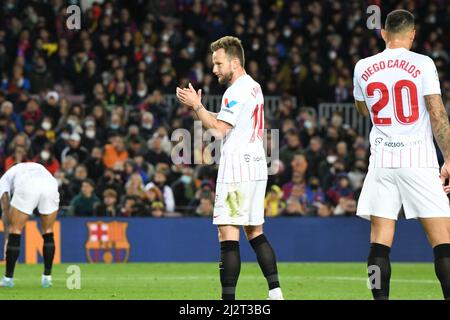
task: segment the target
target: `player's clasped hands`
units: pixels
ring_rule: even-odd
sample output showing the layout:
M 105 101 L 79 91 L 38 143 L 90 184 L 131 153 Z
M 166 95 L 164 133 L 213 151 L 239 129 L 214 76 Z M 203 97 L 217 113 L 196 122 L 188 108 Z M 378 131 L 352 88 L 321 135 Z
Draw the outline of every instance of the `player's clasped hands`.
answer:
M 191 83 L 190 82 L 188 88 L 181 88 L 177 87 L 176 90 L 176 95 L 179 100 L 181 103 L 186 105 L 191 108 L 193 108 L 201 104 L 201 99 L 202 91 L 200 88 L 197 92 L 195 90 Z

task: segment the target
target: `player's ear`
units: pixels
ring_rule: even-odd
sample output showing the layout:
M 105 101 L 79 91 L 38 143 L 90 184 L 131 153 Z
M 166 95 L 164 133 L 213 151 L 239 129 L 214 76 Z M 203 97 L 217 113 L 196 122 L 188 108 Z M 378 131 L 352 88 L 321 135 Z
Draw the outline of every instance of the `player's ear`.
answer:
M 232 70 L 234 71 L 240 66 L 240 62 L 238 58 L 236 57 L 232 59 L 231 62 L 232 66 Z
M 384 41 L 387 42 L 387 34 L 385 30 L 386 29 L 381 29 L 381 35 Z

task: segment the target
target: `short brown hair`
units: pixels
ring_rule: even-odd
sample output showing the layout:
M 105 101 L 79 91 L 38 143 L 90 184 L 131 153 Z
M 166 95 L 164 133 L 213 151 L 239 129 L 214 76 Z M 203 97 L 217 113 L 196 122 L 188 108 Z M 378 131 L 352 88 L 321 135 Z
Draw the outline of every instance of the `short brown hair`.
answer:
M 386 32 L 393 33 L 400 33 L 414 28 L 414 16 L 411 12 L 402 9 L 398 9 L 393 11 L 388 14 L 385 23 L 385 28 Z
M 107 189 L 103 192 L 103 196 L 104 198 L 109 197 L 113 197 L 117 199 L 118 195 L 116 191 L 113 189 L 109 189 L 111 188 Z
M 211 43 L 210 47 L 212 52 L 214 52 L 220 49 L 224 49 L 225 53 L 230 57 L 234 57 L 238 58 L 240 62 L 242 67 L 244 68 L 245 62 L 244 50 L 242 45 L 241 40 L 236 37 L 230 36 L 225 36 Z

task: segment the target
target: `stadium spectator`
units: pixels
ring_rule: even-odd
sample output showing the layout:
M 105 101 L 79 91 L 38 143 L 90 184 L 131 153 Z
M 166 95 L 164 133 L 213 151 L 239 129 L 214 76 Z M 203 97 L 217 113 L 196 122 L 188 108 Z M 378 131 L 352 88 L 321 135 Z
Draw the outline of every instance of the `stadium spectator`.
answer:
M 52 122 L 53 125 L 57 124 L 61 116 L 59 103 L 59 96 L 58 92 L 54 91 L 49 91 L 46 96 L 46 100 L 41 105 L 41 109 L 43 114 L 51 118 Z
M 352 215 L 356 213 L 356 202 L 354 192 L 352 188 L 347 174 L 346 173 L 342 173 L 337 176 L 337 180 L 334 186 L 330 188 L 327 192 L 327 196 L 331 203 L 335 207 L 333 211 L 334 215 L 341 215 L 343 214 L 348 215 Z
M 185 167 L 182 169 L 182 173 L 181 177 L 176 180 L 171 186 L 174 194 L 175 199 L 177 199 L 177 206 L 176 210 L 187 213 L 192 211 L 193 207 L 191 204 L 191 200 L 195 194 L 195 185 L 193 179 L 193 169 L 189 167 Z
M 45 144 L 43 148 L 38 155 L 37 155 L 32 159 L 33 161 L 42 164 L 53 176 L 59 169 L 60 171 L 60 164 L 59 162 L 54 155 L 51 146 L 52 145 L 48 143 L 46 144 Z
M 322 147 L 322 140 L 319 136 L 315 136 L 311 138 L 311 139 L 308 147 L 306 148 L 305 153 L 308 163 L 308 170 L 312 176 L 319 176 L 319 166 L 321 162 L 325 160 L 326 157 Z
M 293 186 L 292 191 L 290 195 L 287 199 L 286 202 L 286 206 L 282 213 L 283 216 L 302 216 L 306 215 L 306 209 L 300 200 L 304 192 L 304 185 L 297 185 Z
M 111 142 L 112 143 L 105 145 L 104 149 L 103 162 L 106 168 L 117 169 L 123 170 L 125 162 L 128 158 L 128 152 L 126 151 L 124 142 L 121 136 L 116 135 L 110 138 Z
M 269 190 L 267 195 L 266 196 L 264 206 L 265 212 L 265 216 L 268 217 L 274 217 L 279 216 L 282 212 L 286 205 L 283 199 L 283 193 L 280 187 L 276 185 L 272 185 Z
M 167 212 L 174 212 L 176 203 L 175 204 L 175 199 L 172 188 L 167 184 L 167 178 L 165 174 L 161 170 L 155 172 L 154 176 L 152 181 L 145 185 L 145 190 L 147 191 L 153 187 L 155 186 L 161 190 L 166 213 Z
M 87 149 L 83 146 L 80 144 L 81 138 L 80 136 L 76 131 L 69 136 L 68 141 L 68 146 L 62 151 L 61 156 L 62 161 L 64 162 L 65 158 L 70 155 L 76 158 L 79 163 L 81 163 L 88 159 L 89 154 Z
M 211 217 L 213 216 L 214 206 L 214 200 L 210 198 L 212 197 L 206 196 L 202 196 L 200 199 L 199 204 L 195 210 L 195 214 L 198 216 L 203 217 Z
M 13 132 L 17 134 L 18 132 L 22 132 L 23 130 L 23 121 L 20 115 L 14 111 L 14 106 L 12 102 L 6 100 L 1 103 L 1 107 L 0 111 L 2 115 L 9 119 L 10 123 L 14 126 L 13 128 Z
M 27 153 L 26 149 L 22 146 L 16 146 L 13 153 L 8 157 L 5 159 L 4 170 L 5 172 L 14 165 L 18 163 L 27 162 L 28 158 L 27 157 Z
M 94 207 L 96 203 L 100 202 L 100 200 L 94 192 L 95 184 L 92 180 L 88 179 L 82 182 L 81 192 L 74 197 L 70 203 L 69 209 L 66 215 L 73 216 L 92 216 L 94 212 Z
M 120 216 L 120 210 L 118 206 L 118 196 L 117 192 L 113 189 L 106 189 L 103 193 L 102 201 L 101 203 L 97 203 L 94 208 L 94 216 L 109 217 L 116 217 Z
M 69 190 L 72 195 L 76 195 L 77 194 L 81 191 L 82 183 L 88 178 L 88 174 L 86 166 L 83 164 L 78 164 L 75 169 L 73 177 L 70 181 L 69 184 Z
M 162 201 L 153 201 L 150 208 L 151 212 L 151 216 L 154 217 L 159 218 L 164 216 L 165 215 L 164 204 Z

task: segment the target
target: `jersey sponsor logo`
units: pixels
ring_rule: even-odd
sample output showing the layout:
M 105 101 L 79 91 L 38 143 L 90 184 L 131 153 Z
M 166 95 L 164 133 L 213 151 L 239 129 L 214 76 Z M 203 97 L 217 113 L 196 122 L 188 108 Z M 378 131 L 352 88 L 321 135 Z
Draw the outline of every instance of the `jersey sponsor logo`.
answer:
M 234 112 L 228 109 L 224 109 L 221 111 L 227 112 L 233 114 L 234 114 Z
M 384 147 L 393 148 L 399 148 L 410 147 L 423 144 L 423 141 L 421 140 L 417 140 L 415 141 L 397 142 L 390 142 L 386 141 L 384 144 Z
M 381 143 L 382 143 L 383 140 L 384 139 L 379 137 L 375 139 L 375 145 L 377 146 Z
M 86 253 L 88 261 L 92 263 L 99 262 L 104 262 L 108 263 L 115 262 L 127 262 L 129 257 L 130 247 L 126 232 L 128 226 L 128 222 L 122 222 L 114 221 L 110 222 L 96 221 L 96 222 L 87 222 L 88 232 L 88 239 L 85 245 Z
M 225 102 L 225 106 L 228 108 L 232 108 L 233 106 L 237 104 L 237 101 L 233 100 L 232 101 L 228 101 L 227 97 L 224 102 Z

